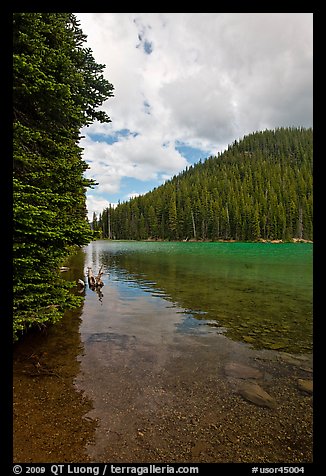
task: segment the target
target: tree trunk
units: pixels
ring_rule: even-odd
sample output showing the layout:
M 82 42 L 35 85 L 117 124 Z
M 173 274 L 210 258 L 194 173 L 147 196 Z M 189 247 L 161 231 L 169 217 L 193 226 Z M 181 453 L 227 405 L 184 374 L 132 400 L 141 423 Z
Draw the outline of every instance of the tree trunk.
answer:
M 193 211 L 191 210 L 192 223 L 193 227 L 193 234 L 195 241 L 196 239 L 196 232 L 195 223 Z

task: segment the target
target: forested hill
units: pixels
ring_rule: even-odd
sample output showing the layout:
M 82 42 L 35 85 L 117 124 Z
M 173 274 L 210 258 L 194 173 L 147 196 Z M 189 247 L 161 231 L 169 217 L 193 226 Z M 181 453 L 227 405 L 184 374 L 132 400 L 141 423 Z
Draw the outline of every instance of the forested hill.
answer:
M 105 210 L 93 222 L 93 228 L 99 230 L 103 237 L 118 239 L 210 240 L 229 239 L 249 241 L 264 239 L 290 240 L 294 237 L 309 240 L 313 239 L 312 210 L 312 173 L 313 133 L 312 129 L 280 128 L 275 130 L 267 130 L 247 135 L 239 142 L 235 141 L 228 149 L 216 157 L 211 157 L 187 169 L 163 185 L 144 195 Z

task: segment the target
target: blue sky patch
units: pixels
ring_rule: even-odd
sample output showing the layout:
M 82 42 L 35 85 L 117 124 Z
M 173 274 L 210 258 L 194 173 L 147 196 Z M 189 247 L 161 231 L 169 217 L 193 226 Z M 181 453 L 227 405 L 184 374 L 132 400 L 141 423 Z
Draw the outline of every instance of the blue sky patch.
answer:
M 177 141 L 175 147 L 182 156 L 186 158 L 189 162 L 194 163 L 198 162 L 201 158 L 203 160 L 205 159 L 209 156 L 209 152 L 196 148 L 186 145 L 184 143 Z
M 135 137 L 139 135 L 139 133 L 130 131 L 129 129 L 122 129 L 110 134 L 92 133 L 88 133 L 88 136 L 92 141 L 97 142 L 104 142 L 108 144 L 112 144 L 119 141 L 122 137 L 126 137 L 130 136 Z
M 143 44 L 143 48 L 146 54 L 150 55 L 151 54 L 153 50 L 152 43 L 146 40 L 145 40 Z

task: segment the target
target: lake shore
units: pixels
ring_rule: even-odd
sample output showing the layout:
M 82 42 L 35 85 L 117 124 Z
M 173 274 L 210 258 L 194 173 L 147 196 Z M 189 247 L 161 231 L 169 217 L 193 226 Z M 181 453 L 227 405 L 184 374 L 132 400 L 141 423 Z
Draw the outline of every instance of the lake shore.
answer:
M 217 341 L 220 349 L 218 361 L 207 345 L 210 340 L 216 340 L 216 336 L 189 337 L 178 342 L 178 351 L 164 347 L 133 349 L 126 350 L 122 360 L 118 344 L 112 341 L 111 362 L 103 361 L 104 342 L 89 343 L 85 349 L 93 357 L 82 365 L 83 376 L 73 385 L 66 369 L 57 365 L 61 358 L 53 346 L 43 364 L 56 370 L 57 376 L 38 374 L 31 369 L 28 362 L 15 358 L 14 400 L 15 406 L 14 445 L 14 462 L 109 462 L 126 463 L 239 463 L 312 463 L 312 395 L 299 388 L 298 380 L 312 377 L 311 355 L 297 357 L 275 352 L 253 352 L 246 347 L 231 343 L 222 336 Z M 245 381 L 255 381 L 275 399 L 276 405 L 272 408 L 256 405 L 241 397 L 239 390 Z M 258 372 L 257 377 L 243 378 L 225 371 L 229 362 L 243 363 Z M 196 362 L 191 360 L 195 348 Z
M 293 243 L 309 243 L 313 244 L 313 240 L 307 240 L 299 238 L 294 238 L 291 240 L 286 241 L 277 239 L 273 240 L 261 239 L 251 242 L 251 241 L 246 242 L 238 240 L 230 239 L 208 240 L 199 239 L 195 239 L 191 238 L 192 239 L 180 240 L 175 241 L 178 242 L 201 243 L 270 243 L 274 244 Z M 133 241 L 154 242 L 168 242 L 170 241 L 158 238 L 149 238 L 145 240 L 120 240 L 123 241 Z M 119 240 L 108 240 L 111 241 L 121 241 Z
M 110 242 L 94 241 L 67 263 L 66 278 L 78 282 L 89 265 L 95 270 L 103 266 L 103 287 L 99 294 L 86 285 L 84 306 L 78 310 L 67 312 L 62 321 L 39 332 L 32 332 L 14 346 L 14 462 L 19 463 L 97 462 L 140 463 L 310 463 L 313 457 L 312 448 L 313 430 L 311 294 L 311 246 L 290 244 L 279 247 L 238 243 L 233 246 L 208 244 Z

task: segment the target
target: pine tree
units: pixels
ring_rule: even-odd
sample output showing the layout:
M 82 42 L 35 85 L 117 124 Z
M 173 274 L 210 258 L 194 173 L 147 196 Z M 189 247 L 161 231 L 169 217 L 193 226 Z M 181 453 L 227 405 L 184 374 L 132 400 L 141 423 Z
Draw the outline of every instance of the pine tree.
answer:
M 313 235 L 312 214 L 312 154 L 313 140 L 312 129 L 296 128 L 278 128 L 280 129 L 262 131 L 247 135 L 240 141 L 235 141 L 226 151 L 190 167 L 164 184 L 145 195 L 121 204 L 112 212 L 117 219 L 114 223 L 114 235 L 125 239 L 138 237 L 136 232 L 140 217 L 139 208 L 143 215 L 146 225 L 146 237 L 153 235 L 152 226 L 157 230 L 157 238 L 166 239 L 206 239 L 210 240 L 229 239 L 243 240 L 274 239 L 290 240 L 296 236 L 311 240 Z M 124 226 L 119 218 L 130 209 L 134 210 L 130 216 L 131 230 Z
M 113 86 L 102 76 L 104 66 L 96 63 L 89 48 L 82 48 L 86 37 L 81 30 L 75 16 L 70 13 L 13 13 L 13 145 L 14 253 L 13 267 L 14 297 L 14 336 L 31 326 L 41 326 L 49 322 L 54 322 L 62 317 L 65 308 L 75 305 L 81 301 L 69 292 L 69 285 L 58 275 L 58 266 L 71 247 L 87 244 L 93 236 L 86 218 L 85 190 L 95 185 L 94 181 L 85 179 L 84 174 L 88 166 L 82 158 L 82 150 L 79 145 L 80 128 L 96 120 L 106 123 L 110 120 L 106 113 L 97 109 L 112 93 Z
M 169 239 L 174 240 L 178 239 L 177 224 L 177 216 L 176 197 L 174 191 L 171 195 L 169 203 L 168 213 L 169 227 Z

